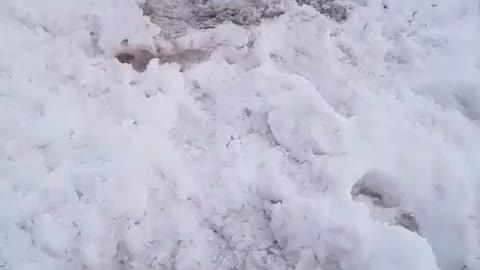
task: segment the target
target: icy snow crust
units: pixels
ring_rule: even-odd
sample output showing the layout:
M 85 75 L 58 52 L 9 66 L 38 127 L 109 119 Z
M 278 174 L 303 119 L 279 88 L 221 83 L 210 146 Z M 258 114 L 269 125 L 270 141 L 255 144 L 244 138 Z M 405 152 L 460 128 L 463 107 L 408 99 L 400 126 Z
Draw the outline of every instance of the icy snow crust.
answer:
M 154 60 L 142 74 L 112 57 L 125 37 L 132 43 L 150 46 L 162 30 L 146 18 L 134 0 L 93 0 L 1 0 L 0 5 L 0 270 L 246 269 L 401 270 L 480 270 L 479 256 L 480 110 L 480 21 L 478 2 L 469 0 L 415 1 L 343 1 L 349 8 L 349 18 L 341 25 L 307 6 L 292 5 L 284 15 L 247 28 L 225 23 L 208 30 L 189 31 L 178 43 L 195 48 L 214 48 L 210 60 L 195 64 L 181 73 L 178 63 L 158 65 Z

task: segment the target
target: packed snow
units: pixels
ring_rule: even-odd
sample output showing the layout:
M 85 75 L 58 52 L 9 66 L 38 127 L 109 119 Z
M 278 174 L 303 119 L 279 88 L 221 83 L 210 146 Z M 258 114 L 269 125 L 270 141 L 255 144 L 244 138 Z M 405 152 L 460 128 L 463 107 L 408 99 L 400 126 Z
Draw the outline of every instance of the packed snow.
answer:
M 0 13 L 0 270 L 127 270 L 268 269 L 283 270 L 480 270 L 480 5 L 476 0 L 352 0 L 282 1 L 219 0 L 209 1 L 165 0 L 45 0 L 1 0 Z M 157 50 L 143 72 L 115 58 L 128 41 L 128 46 Z M 201 6 L 217 13 L 199 23 L 192 10 Z M 193 49 L 208 52 L 207 58 L 188 58 Z M 239 22 L 231 6 L 240 7 L 243 21 Z M 166 51 L 183 59 L 160 57 Z

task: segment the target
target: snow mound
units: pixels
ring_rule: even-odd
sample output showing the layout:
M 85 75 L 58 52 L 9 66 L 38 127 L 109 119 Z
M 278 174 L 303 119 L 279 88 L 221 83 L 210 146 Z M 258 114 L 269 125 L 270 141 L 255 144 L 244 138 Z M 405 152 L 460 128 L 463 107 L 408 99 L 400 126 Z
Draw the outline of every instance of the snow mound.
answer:
M 153 24 L 141 8 L 143 1 L 90 0 L 78 1 L 5 0 L 0 2 L 0 147 L 0 268 L 7 270 L 201 269 L 444 270 L 480 270 L 480 177 L 480 131 L 477 117 L 480 57 L 478 50 L 480 18 L 476 1 L 399 1 L 355 0 L 338 2 L 349 7 L 348 19 L 340 24 L 311 6 L 288 2 L 283 13 L 248 26 L 223 21 L 208 29 L 183 30 L 176 40 L 165 40 L 166 24 Z M 209 57 L 184 66 L 174 61 L 150 61 L 142 73 L 115 58 L 126 38 L 130 44 L 152 48 L 165 46 L 179 50 L 209 48 Z

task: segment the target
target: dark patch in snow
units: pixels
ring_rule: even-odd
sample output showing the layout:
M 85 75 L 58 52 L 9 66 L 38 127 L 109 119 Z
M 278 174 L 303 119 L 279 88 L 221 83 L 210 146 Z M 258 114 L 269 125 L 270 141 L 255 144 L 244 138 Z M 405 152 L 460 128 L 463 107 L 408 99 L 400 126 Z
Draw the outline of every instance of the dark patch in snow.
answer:
M 413 213 L 405 212 L 402 211 L 395 219 L 396 225 L 399 225 L 413 232 L 418 233 L 420 228 L 418 223 Z
M 279 204 L 283 203 L 283 200 L 279 199 L 271 199 L 270 202 L 272 204 L 278 204 L 281 203 Z
M 347 8 L 333 0 L 296 0 L 299 6 L 304 5 L 308 5 L 312 7 L 322 14 L 323 14 L 336 21 L 339 22 L 345 21 L 347 18 Z
M 258 25 L 262 20 L 271 19 L 283 15 L 287 10 L 284 1 L 278 0 L 265 0 L 261 1 L 253 0 L 238 0 L 219 3 L 218 1 L 206 0 L 175 0 L 171 1 L 153 0 L 146 0 L 144 4 L 140 5 L 144 15 L 149 17 L 153 22 L 161 27 L 165 36 L 171 38 L 179 37 L 189 29 L 204 29 L 213 28 L 222 23 L 229 22 L 242 26 Z M 319 12 L 338 22 L 343 21 L 347 19 L 347 8 L 334 0 L 296 0 L 298 5 L 307 5 L 311 6 Z
M 85 194 L 81 191 L 77 189 L 75 191 L 79 201 L 81 200 L 84 195 Z
M 146 48 L 139 46 L 130 46 L 122 41 L 123 48 L 115 56 L 120 63 L 131 64 L 133 69 L 139 72 L 144 72 L 152 59 L 157 59 L 159 64 L 172 63 L 176 63 L 180 64 L 182 69 L 183 69 L 194 63 L 198 63 L 205 60 L 209 57 L 209 52 L 204 50 L 196 49 L 178 49 L 172 53 L 154 52 Z
M 372 170 L 363 175 L 354 185 L 351 190 L 351 194 L 354 200 L 358 200 L 361 195 L 370 199 L 375 205 L 380 206 L 384 208 L 391 208 L 396 207 L 400 205 L 400 197 L 397 189 L 395 183 L 397 180 L 382 172 L 377 170 Z

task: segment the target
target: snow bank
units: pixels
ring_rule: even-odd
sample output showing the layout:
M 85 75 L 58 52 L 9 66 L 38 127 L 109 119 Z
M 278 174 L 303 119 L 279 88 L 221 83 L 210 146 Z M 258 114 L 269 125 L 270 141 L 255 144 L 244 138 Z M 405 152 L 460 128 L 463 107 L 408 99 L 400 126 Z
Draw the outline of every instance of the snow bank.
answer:
M 210 59 L 182 71 L 180 65 L 151 63 L 142 74 L 112 57 L 126 38 L 133 44 L 154 46 L 162 30 L 143 15 L 136 1 L 59 1 L 7 0 L 0 3 L 0 109 L 0 269 L 282 269 L 459 270 L 480 268 L 479 208 L 480 134 L 477 116 L 480 57 L 475 46 L 480 42 L 478 5 L 471 1 L 446 0 L 433 3 L 413 1 L 343 1 L 349 8 L 348 19 L 341 25 L 307 6 L 292 5 L 284 15 L 247 28 L 226 22 L 208 30 L 189 32 L 176 42 L 181 46 L 213 48 Z

